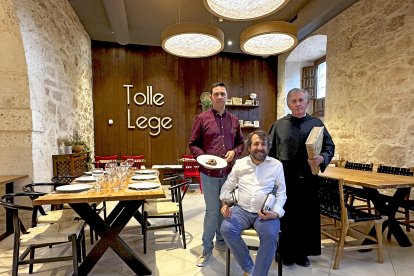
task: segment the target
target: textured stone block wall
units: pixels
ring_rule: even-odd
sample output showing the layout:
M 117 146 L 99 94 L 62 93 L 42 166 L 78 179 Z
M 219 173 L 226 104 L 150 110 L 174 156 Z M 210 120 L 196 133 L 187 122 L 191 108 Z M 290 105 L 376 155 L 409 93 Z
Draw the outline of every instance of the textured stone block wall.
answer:
M 0 142 L 0 175 L 21 174 L 32 175 L 32 150 L 31 142 L 32 116 L 30 108 L 29 87 L 28 82 L 27 69 L 22 39 L 18 25 L 19 21 L 17 17 L 13 6 L 11 0 L 0 1 Z M 3 187 L 0 187 L 0 195 L 4 191 Z
M 328 37 L 327 54 L 328 73 L 325 121 L 337 146 L 337 152 L 346 159 L 358 162 L 372 162 L 395 166 L 414 166 L 414 1 L 397 0 L 393 1 L 381 0 L 361 0 L 325 25 Z
M 93 116 L 92 93 L 91 46 L 89 37 L 67 0 L 13 0 L 14 5 L 18 19 L 25 52 L 29 84 L 30 96 L 26 101 L 30 101 L 30 106 L 33 119 L 32 134 L 33 172 L 35 181 L 48 181 L 52 175 L 52 162 L 51 155 L 63 153 L 63 145 L 59 144 L 60 139 L 66 136 L 72 136 L 74 127 L 78 130 L 84 140 L 93 148 Z

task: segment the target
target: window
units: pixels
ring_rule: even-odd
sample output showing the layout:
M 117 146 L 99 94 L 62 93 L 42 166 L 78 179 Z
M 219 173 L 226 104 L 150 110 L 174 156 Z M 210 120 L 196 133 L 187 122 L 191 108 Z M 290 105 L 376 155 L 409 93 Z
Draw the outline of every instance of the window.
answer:
M 317 76 L 316 80 L 317 90 L 317 99 L 325 98 L 326 90 L 326 60 L 318 65 L 317 66 Z

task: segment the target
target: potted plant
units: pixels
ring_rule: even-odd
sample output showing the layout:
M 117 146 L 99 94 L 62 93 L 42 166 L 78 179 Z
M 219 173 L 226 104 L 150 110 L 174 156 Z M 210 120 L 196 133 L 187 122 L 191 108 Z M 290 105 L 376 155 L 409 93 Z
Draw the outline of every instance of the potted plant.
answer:
M 67 138 L 66 138 L 62 139 L 62 140 L 64 147 L 64 153 L 67 154 L 72 154 L 72 143 L 71 139 Z
M 73 131 L 72 148 L 73 152 L 82 152 L 86 150 L 86 146 L 84 141 L 82 141 L 80 136 L 77 130 L 75 130 Z
M 202 110 L 203 112 L 206 111 L 212 107 L 212 103 L 210 99 L 208 98 L 204 98 L 206 99 L 201 100 Z

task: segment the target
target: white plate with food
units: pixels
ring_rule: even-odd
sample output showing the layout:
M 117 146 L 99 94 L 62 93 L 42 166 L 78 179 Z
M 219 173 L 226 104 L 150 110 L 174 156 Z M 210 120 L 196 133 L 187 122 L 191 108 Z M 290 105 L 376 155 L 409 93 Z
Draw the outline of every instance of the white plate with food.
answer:
M 91 189 L 92 186 L 88 184 L 68 184 L 70 185 L 65 185 L 56 187 L 56 191 L 61 192 L 68 193 L 72 193 L 86 191 L 90 189 Z
M 147 169 L 143 169 L 141 170 L 137 170 L 136 169 L 135 174 L 144 175 L 148 175 L 155 174 L 155 176 L 158 172 L 157 170 Z
M 78 182 L 94 182 L 97 180 L 92 176 L 81 176 L 83 177 L 76 178 L 75 181 Z
M 135 175 L 134 177 L 133 175 L 131 179 L 134 180 L 140 180 L 138 181 L 147 180 L 153 180 L 157 178 L 157 175 Z
M 196 158 L 197 162 L 203 166 L 210 169 L 221 169 L 226 167 L 227 165 L 227 161 L 224 159 L 213 155 L 209 155 L 205 154 L 206 155 L 201 155 Z
M 136 190 L 141 190 L 154 189 L 160 187 L 160 185 L 159 183 L 145 182 L 141 182 L 139 183 L 132 183 L 128 185 L 128 188 Z

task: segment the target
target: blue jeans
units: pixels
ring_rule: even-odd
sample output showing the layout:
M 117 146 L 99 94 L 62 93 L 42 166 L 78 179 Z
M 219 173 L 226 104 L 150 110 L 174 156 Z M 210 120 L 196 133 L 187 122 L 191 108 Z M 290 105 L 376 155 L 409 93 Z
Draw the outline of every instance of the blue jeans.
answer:
M 238 263 L 245 272 L 250 272 L 254 265 L 253 276 L 265 276 L 267 275 L 273 260 L 276 249 L 276 243 L 280 228 L 280 223 L 279 219 L 269 220 L 263 220 L 255 213 L 248 212 L 236 204 L 231 211 L 232 212 L 231 217 L 224 220 L 221 226 L 221 232 L 226 243 Z M 260 243 L 256 258 L 256 264 L 254 264 L 246 244 L 244 240 L 241 237 L 241 231 L 249 228 L 252 226 L 259 235 Z
M 221 202 L 219 198 L 221 188 L 227 178 L 227 176 L 223 178 L 219 178 L 211 177 L 205 174 L 200 173 L 203 187 L 203 192 L 205 203 L 205 209 L 204 226 L 202 240 L 204 251 L 205 253 L 210 254 L 213 248 L 213 240 L 216 235 L 216 243 L 220 244 L 224 244 L 223 238 L 220 232 L 220 226 L 224 218 L 220 211 L 221 206 Z

